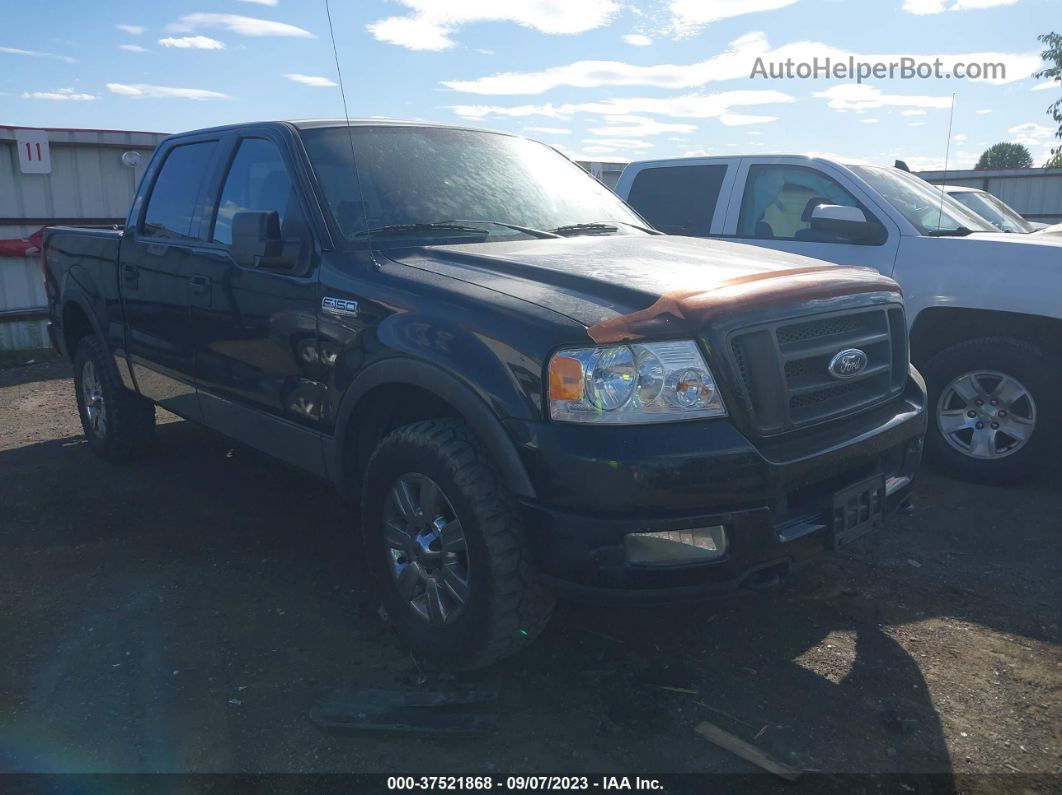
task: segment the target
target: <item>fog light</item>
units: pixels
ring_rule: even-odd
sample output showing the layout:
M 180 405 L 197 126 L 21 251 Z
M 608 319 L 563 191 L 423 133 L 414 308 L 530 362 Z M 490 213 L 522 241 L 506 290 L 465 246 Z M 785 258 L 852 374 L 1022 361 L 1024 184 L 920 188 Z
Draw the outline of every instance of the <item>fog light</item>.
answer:
M 719 525 L 707 527 L 655 532 L 631 533 L 624 537 L 625 552 L 628 563 L 648 565 L 666 565 L 701 562 L 717 559 L 725 554 L 727 547 L 727 535 L 724 526 Z

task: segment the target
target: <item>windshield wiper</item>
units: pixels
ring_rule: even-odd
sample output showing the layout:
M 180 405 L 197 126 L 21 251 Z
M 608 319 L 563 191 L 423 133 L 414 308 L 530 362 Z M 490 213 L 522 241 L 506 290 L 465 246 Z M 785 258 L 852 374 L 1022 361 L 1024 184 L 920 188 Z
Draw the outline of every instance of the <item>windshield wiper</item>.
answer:
M 929 230 L 925 233 L 929 236 L 937 236 L 941 237 L 950 236 L 963 237 L 971 234 L 975 231 L 963 226 L 960 226 L 955 229 L 947 229 Z
M 466 234 L 489 235 L 488 231 L 478 227 L 469 226 L 451 222 L 437 222 L 433 223 L 418 223 L 386 225 L 357 232 L 356 236 L 396 235 L 426 232 L 450 232 Z
M 564 236 L 582 234 L 608 234 L 618 232 L 618 227 L 614 225 L 597 222 L 579 223 L 560 226 L 550 231 L 559 236 Z
M 628 222 L 616 221 L 610 223 L 596 222 L 571 224 L 555 228 L 550 231 L 559 236 L 568 236 L 580 234 L 610 234 L 618 231 L 617 224 L 633 228 L 654 235 L 662 233 L 652 229 Z
M 455 221 L 457 220 L 448 223 L 459 224 L 487 224 L 499 226 L 521 232 L 530 236 L 543 239 L 550 238 L 558 238 L 560 235 L 547 231 L 505 222 L 489 220 L 467 220 Z

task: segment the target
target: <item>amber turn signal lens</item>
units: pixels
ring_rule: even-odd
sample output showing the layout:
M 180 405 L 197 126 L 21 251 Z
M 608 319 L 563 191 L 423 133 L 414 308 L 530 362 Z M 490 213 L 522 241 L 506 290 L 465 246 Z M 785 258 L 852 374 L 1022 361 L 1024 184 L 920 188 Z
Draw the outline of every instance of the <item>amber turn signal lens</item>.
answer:
M 577 401 L 583 398 L 583 377 L 582 366 L 578 360 L 564 356 L 554 356 L 551 360 L 549 366 L 549 387 L 551 400 Z

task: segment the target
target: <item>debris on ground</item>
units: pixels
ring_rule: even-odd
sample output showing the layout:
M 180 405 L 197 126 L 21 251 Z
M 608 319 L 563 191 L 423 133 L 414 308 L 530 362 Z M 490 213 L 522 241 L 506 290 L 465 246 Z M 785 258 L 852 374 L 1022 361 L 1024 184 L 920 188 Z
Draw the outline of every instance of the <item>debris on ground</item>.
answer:
M 773 774 L 789 781 L 795 781 L 801 776 L 802 771 L 772 757 L 763 750 L 709 722 L 703 721 L 694 728 L 696 732 L 712 743 L 744 759 Z

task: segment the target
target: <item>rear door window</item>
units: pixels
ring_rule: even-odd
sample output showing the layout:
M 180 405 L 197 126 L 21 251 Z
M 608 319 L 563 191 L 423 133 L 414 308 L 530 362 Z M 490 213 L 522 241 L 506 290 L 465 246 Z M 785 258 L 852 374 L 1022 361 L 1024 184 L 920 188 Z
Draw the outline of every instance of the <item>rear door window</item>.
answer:
M 143 230 L 145 234 L 164 238 L 195 239 L 197 230 L 192 229 L 204 180 L 216 147 L 216 140 L 175 146 L 166 156 L 152 189 L 145 212 Z
M 726 164 L 647 168 L 637 173 L 629 193 L 628 202 L 657 229 L 669 234 L 707 237 L 727 168 Z

